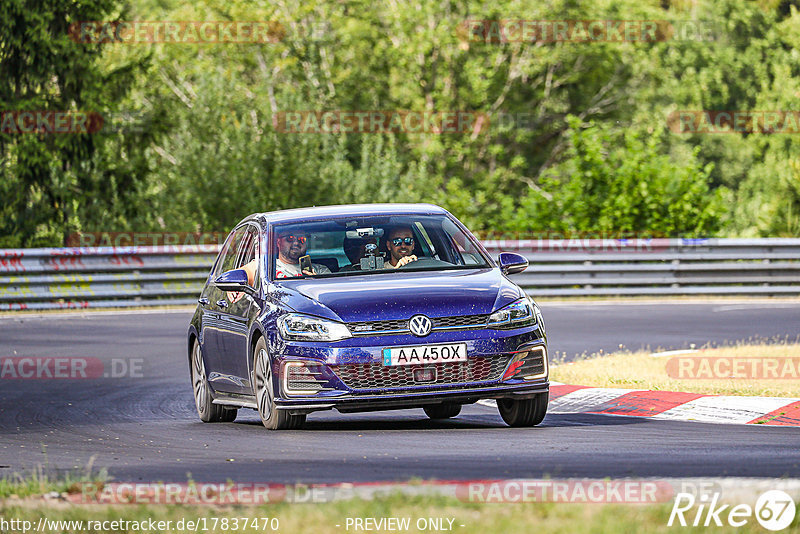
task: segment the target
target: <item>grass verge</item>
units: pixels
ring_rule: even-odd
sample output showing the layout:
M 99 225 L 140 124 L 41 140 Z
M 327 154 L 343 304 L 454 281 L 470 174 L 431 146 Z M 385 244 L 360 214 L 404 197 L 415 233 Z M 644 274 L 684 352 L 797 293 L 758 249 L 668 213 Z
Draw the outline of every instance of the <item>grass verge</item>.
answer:
M 705 348 L 689 354 L 675 354 L 653 355 L 648 351 L 615 353 L 606 355 L 594 354 L 572 362 L 552 362 L 551 367 L 551 379 L 558 382 L 588 386 L 689 392 L 707 394 L 781 397 L 800 397 L 800 344 L 784 343 L 780 344 L 743 344 L 731 347 Z
M 0 500 L 24 498 L 32 496 L 39 496 L 50 493 L 63 494 L 74 490 L 74 488 L 86 483 L 95 484 L 101 484 L 108 478 L 104 469 L 94 473 L 92 467 L 94 461 L 93 459 L 84 470 L 76 470 L 58 475 L 51 475 L 47 466 L 43 465 L 38 466 L 26 475 L 15 473 L 0 477 Z
M 367 500 L 355 500 L 309 504 L 274 504 L 257 507 L 146 506 L 142 505 L 110 506 L 85 505 L 39 506 L 0 504 L 0 514 L 3 518 L 29 521 L 35 526 L 43 516 L 49 521 L 110 521 L 119 520 L 140 522 L 135 529 L 125 524 L 113 531 L 142 533 L 159 531 L 186 532 L 187 528 L 178 528 L 178 521 L 200 521 L 199 532 L 265 532 L 330 534 L 352 532 L 389 532 L 393 529 L 355 529 L 354 519 L 408 518 L 410 528 L 399 530 L 409 532 L 435 532 L 431 525 L 441 525 L 444 530 L 465 534 L 543 532 L 571 534 L 575 532 L 600 533 L 641 532 L 666 533 L 682 527 L 667 525 L 673 504 L 641 505 L 557 503 L 484 504 L 463 502 L 450 497 L 438 496 L 407 496 L 393 495 Z M 746 525 L 735 530 L 741 533 L 764 532 L 753 517 Z M 691 527 L 692 532 L 717 532 L 734 530 L 726 525 L 727 529 L 718 527 Z M 800 532 L 800 513 L 784 532 Z M 83 523 L 81 532 L 108 532 Z M 152 529 L 148 523 L 150 519 L 172 522 Z M 77 528 L 61 525 L 60 532 L 78 532 Z M 233 527 L 238 517 L 238 528 Z

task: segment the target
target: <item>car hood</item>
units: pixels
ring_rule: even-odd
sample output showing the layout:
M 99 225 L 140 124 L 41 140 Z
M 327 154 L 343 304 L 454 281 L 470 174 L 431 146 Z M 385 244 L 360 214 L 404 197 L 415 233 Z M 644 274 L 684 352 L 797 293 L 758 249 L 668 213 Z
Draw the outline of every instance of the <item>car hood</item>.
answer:
M 281 280 L 273 286 L 270 295 L 296 311 L 347 322 L 406 319 L 418 313 L 433 317 L 487 314 L 521 297 L 523 292 L 496 269 L 479 269 L 419 272 L 403 272 L 321 279 Z

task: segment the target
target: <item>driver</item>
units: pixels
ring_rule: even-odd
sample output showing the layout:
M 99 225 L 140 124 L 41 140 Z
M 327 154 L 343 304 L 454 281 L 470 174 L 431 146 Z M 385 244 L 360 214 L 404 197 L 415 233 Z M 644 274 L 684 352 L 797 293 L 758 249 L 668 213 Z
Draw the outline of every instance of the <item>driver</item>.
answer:
M 389 261 L 385 263 L 384 268 L 399 268 L 418 259 L 413 253 L 415 241 L 413 233 L 410 227 L 394 227 L 388 234 L 387 244 L 387 248 L 389 252 Z
M 285 278 L 305 275 L 328 274 L 331 272 L 329 268 L 320 264 L 312 264 L 311 270 L 306 269 L 301 272 L 300 263 L 300 258 L 306 254 L 309 236 L 303 232 L 285 230 L 278 233 L 277 240 L 278 257 L 276 259 L 276 278 Z

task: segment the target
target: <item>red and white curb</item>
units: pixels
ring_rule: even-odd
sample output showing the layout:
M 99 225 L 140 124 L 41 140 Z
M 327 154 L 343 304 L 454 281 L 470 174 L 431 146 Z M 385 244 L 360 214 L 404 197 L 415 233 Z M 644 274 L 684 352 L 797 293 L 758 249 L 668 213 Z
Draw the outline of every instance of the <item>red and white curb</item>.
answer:
M 756 424 L 774 426 L 800 426 L 800 398 L 751 397 L 741 396 L 710 395 L 680 392 L 600 388 L 551 383 L 548 413 L 585 413 L 632 416 L 671 420 L 726 424 Z M 483 405 L 496 406 L 495 401 L 479 401 Z

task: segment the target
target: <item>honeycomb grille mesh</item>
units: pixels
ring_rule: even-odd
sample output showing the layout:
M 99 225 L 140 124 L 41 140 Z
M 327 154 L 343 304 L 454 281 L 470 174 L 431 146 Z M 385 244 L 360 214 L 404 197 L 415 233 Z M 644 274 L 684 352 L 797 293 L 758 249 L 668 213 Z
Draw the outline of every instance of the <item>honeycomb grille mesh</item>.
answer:
M 355 334 L 367 334 L 377 331 L 408 331 L 408 319 L 394 320 L 355 322 L 346 324 L 350 331 Z M 433 328 L 451 328 L 481 326 L 485 326 L 488 320 L 488 315 L 482 314 L 477 315 L 467 315 L 432 318 Z
M 490 357 L 479 357 L 471 358 L 465 362 L 452 362 L 421 365 L 386 366 L 379 363 L 336 365 L 330 367 L 348 388 L 357 390 L 364 389 L 404 388 L 417 386 L 446 385 L 452 384 L 490 382 L 499 380 L 512 355 L 498 355 Z M 422 368 L 436 368 L 436 380 L 431 382 L 416 382 L 414 376 L 414 370 Z
M 461 316 L 457 316 L 437 318 L 433 318 L 433 328 L 442 328 L 457 327 L 470 326 L 485 325 L 488 320 L 488 315 L 465 315 Z
M 368 333 L 372 331 L 399 330 L 408 330 L 408 322 L 407 318 L 402 320 L 387 320 L 381 321 L 359 322 L 348 323 L 347 325 L 351 332 L 356 333 Z

